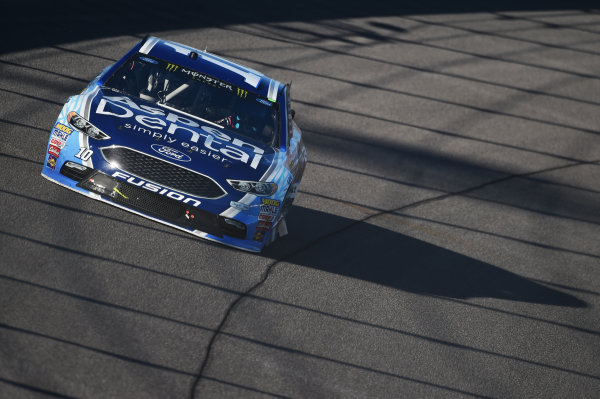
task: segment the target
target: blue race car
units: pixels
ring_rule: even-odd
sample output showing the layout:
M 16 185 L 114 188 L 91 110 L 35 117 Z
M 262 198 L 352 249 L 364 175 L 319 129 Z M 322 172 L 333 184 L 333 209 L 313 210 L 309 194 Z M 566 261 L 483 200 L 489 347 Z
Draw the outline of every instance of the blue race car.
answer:
M 293 120 L 294 112 L 291 108 L 289 84 L 283 84 L 260 73 L 211 54 L 180 44 L 147 36 L 122 58 L 107 68 L 78 95 L 70 97 L 64 106 L 51 132 L 42 175 L 51 181 L 90 197 L 207 239 L 245 250 L 257 252 L 287 232 L 284 216 L 295 197 L 307 160 L 300 130 Z

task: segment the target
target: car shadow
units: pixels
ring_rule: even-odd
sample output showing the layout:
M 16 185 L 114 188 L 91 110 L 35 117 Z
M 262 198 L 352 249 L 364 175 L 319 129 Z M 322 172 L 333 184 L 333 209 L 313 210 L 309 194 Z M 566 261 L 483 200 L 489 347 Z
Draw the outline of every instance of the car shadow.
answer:
M 290 234 L 265 249 L 262 255 L 327 272 L 417 294 L 463 299 L 476 298 L 495 298 L 522 302 L 571 307 L 587 307 L 587 303 L 571 295 L 546 286 L 504 269 L 459 253 L 365 222 L 356 222 L 352 219 L 294 205 L 286 218 Z

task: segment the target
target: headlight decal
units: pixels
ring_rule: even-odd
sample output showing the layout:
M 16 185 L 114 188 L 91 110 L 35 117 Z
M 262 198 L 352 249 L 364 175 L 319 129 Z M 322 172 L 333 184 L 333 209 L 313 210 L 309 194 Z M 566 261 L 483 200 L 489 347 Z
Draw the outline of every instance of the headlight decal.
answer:
M 75 112 L 70 112 L 68 115 L 68 121 L 70 125 L 79 131 L 94 139 L 101 140 L 105 140 L 111 138 L 107 134 L 103 132 L 92 124 L 87 120 Z
M 272 182 L 259 182 L 240 180 L 232 180 L 228 179 L 227 182 L 235 189 L 242 192 L 253 194 L 259 196 L 269 196 L 275 193 L 278 187 L 276 183 Z

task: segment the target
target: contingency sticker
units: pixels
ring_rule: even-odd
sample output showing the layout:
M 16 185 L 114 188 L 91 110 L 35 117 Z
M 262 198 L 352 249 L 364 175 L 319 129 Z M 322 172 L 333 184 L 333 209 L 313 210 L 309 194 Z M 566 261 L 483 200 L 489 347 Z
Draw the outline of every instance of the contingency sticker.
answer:
M 50 144 L 48 150 L 49 157 L 46 165 L 54 170 L 56 165 L 56 160 L 60 157 L 60 152 L 64 147 L 68 138 L 73 131 L 73 129 L 66 126 L 60 123 L 57 123 L 54 128 L 50 140 Z
M 50 154 L 47 161 L 46 166 L 50 167 L 53 170 L 55 170 L 56 164 L 56 157 L 51 154 Z
M 260 231 L 257 230 L 253 237 L 253 240 L 256 241 L 262 241 L 262 240 L 264 237 L 264 232 Z
M 272 226 L 272 222 L 260 221 L 259 221 L 256 228 L 258 232 L 259 231 L 268 231 Z

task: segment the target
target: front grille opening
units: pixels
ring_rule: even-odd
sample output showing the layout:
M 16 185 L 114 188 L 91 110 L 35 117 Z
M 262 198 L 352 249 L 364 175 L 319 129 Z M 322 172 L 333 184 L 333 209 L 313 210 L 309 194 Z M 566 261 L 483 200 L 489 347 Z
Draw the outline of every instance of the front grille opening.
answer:
M 178 166 L 169 162 L 161 160 L 156 158 L 125 147 L 108 147 L 101 150 L 104 157 L 108 162 L 129 173 L 145 179 L 184 193 L 203 198 L 217 199 L 227 193 L 213 180 L 206 176 Z

